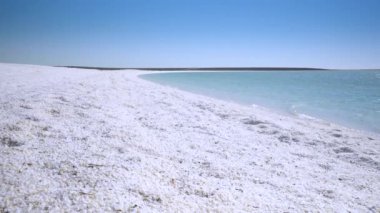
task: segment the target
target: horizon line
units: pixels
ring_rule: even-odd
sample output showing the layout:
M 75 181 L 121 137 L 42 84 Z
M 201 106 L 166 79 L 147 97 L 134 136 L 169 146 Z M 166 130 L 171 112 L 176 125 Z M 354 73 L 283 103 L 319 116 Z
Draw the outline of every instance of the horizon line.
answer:
M 298 71 L 305 70 L 365 70 L 380 70 L 380 68 L 332 68 L 310 67 L 284 66 L 203 66 L 187 67 L 183 66 L 177 67 L 119 67 L 97 66 L 88 66 L 66 65 L 50 65 L 26 63 L 4 62 L 0 62 L 0 63 L 7 64 L 33 65 L 40 66 L 60 67 L 71 68 L 87 69 L 106 70 L 142 70 L 161 71 L 190 70 L 230 70 L 228 69 L 237 70 L 300 70 Z
M 380 70 L 380 69 L 376 68 L 361 68 L 357 69 L 353 68 L 346 69 L 336 68 L 332 68 L 298 67 L 267 67 L 245 66 L 241 67 L 237 66 L 226 67 L 222 66 L 218 66 L 196 67 L 108 67 L 88 66 L 53 66 L 56 67 L 77 68 L 84 69 L 109 70 L 111 71 L 114 70 L 134 70 L 132 69 L 138 70 L 161 71 L 170 71 L 193 70 L 268 70 L 266 71 L 273 70 L 280 70 L 289 71 L 294 70 L 298 71 L 307 70 Z

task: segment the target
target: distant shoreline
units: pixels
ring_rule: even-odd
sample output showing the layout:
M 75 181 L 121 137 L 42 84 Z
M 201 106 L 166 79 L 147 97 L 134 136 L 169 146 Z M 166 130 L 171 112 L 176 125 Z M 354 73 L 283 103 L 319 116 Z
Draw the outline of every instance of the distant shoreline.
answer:
M 288 71 L 293 70 L 291 71 L 297 70 L 295 71 L 314 70 L 328 70 L 330 69 L 319 68 L 315 68 L 293 67 L 187 67 L 165 68 L 122 68 L 100 67 L 78 66 L 56 66 L 58 67 L 75 68 L 86 69 L 107 70 L 138 70 L 159 71 L 182 71 L 193 70 L 210 71 L 217 70 L 221 71 L 230 70 L 242 70 L 247 71 L 252 70 L 281 71 Z

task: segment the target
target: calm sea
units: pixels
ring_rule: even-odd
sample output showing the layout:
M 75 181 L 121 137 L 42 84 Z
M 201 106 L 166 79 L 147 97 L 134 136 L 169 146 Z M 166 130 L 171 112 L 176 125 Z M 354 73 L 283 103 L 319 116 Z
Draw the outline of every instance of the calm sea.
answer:
M 141 78 L 180 89 L 221 99 L 248 105 L 254 104 L 264 106 L 284 113 L 297 114 L 302 114 L 323 119 L 350 127 L 372 131 L 380 133 L 380 70 L 374 71 L 279 71 L 247 72 L 193 72 L 150 74 L 142 75 Z

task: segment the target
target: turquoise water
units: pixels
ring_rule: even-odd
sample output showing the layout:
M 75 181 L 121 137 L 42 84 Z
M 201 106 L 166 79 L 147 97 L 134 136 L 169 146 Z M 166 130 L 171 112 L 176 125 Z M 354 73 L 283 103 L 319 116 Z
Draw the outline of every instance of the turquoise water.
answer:
M 347 126 L 376 132 L 380 133 L 380 70 L 376 71 L 287 71 L 243 72 L 198 72 L 176 73 L 147 74 L 141 76 L 143 79 L 204 95 L 248 105 L 254 104 L 264 106 L 281 112 L 293 114 L 303 114 L 319 118 Z

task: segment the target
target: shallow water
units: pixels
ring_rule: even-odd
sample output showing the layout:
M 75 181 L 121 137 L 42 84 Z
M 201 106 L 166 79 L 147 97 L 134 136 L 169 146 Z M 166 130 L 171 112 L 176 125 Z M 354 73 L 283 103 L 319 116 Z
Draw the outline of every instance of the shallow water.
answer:
M 256 104 L 277 110 L 285 113 L 298 114 L 303 114 L 319 118 L 347 126 L 376 132 L 380 132 L 380 70 L 374 71 L 353 71 L 276 71 L 254 72 L 194 72 L 146 74 L 141 76 L 144 79 L 192 92 L 249 105 Z

